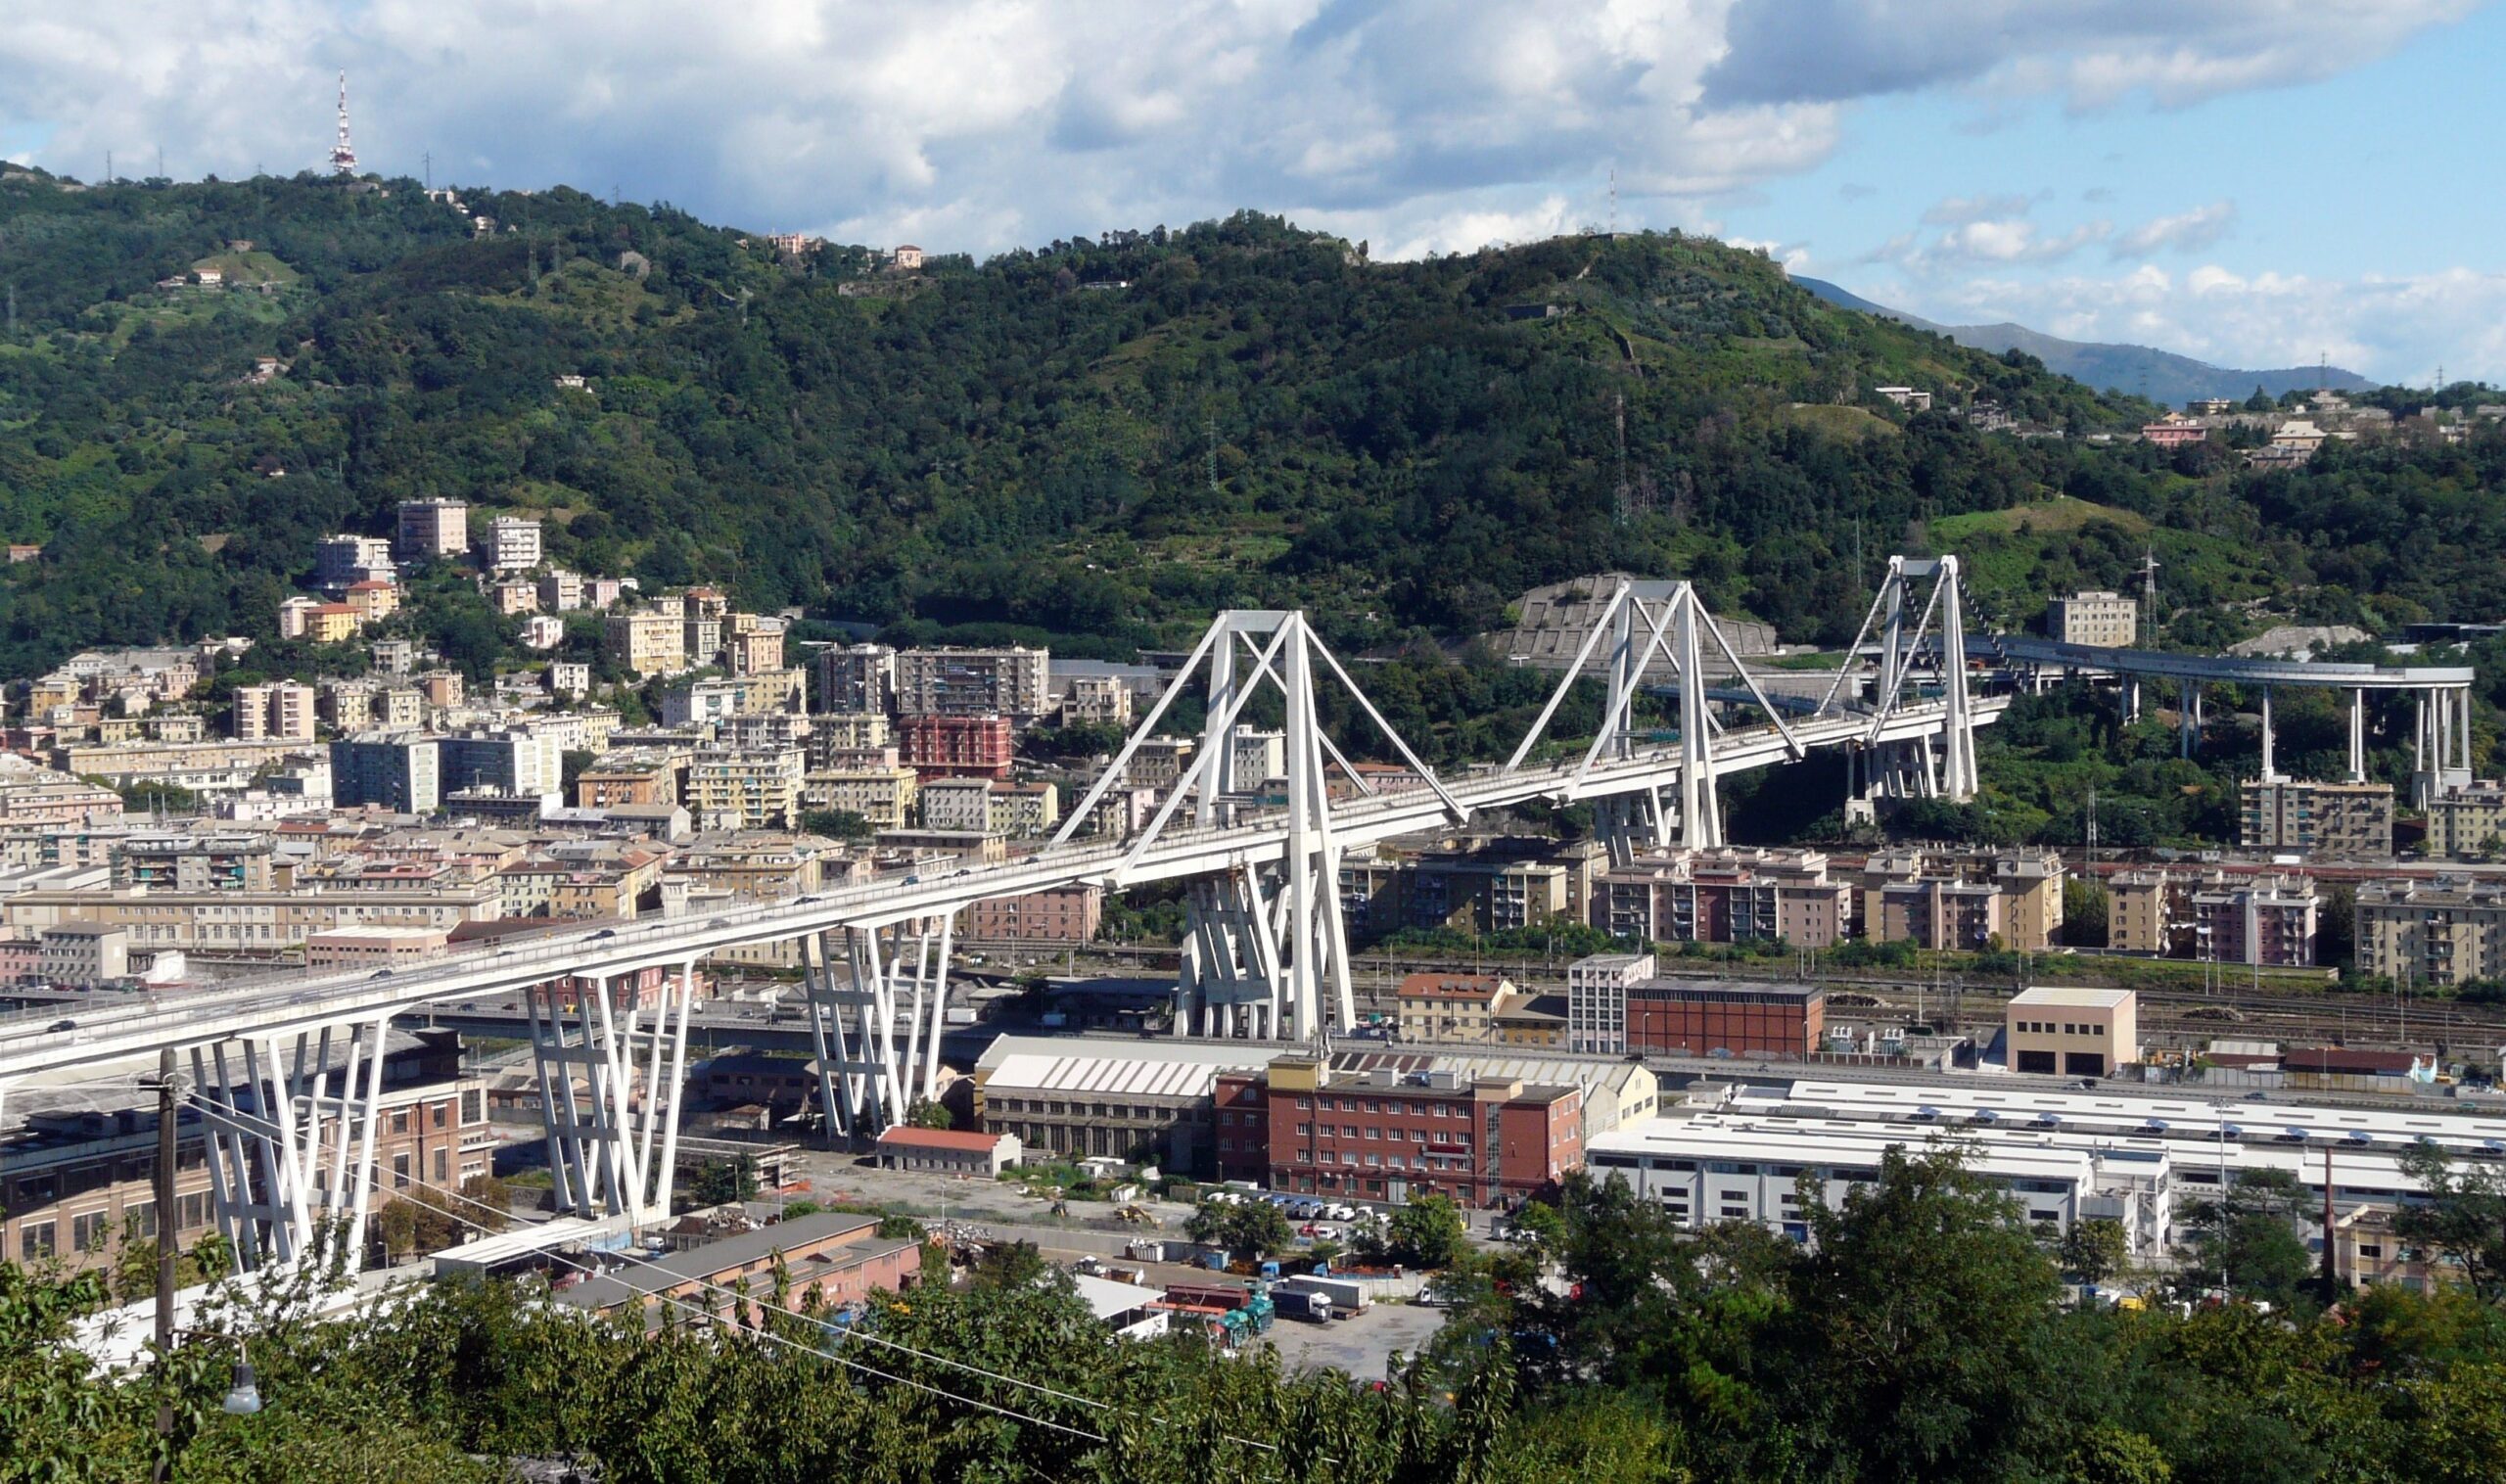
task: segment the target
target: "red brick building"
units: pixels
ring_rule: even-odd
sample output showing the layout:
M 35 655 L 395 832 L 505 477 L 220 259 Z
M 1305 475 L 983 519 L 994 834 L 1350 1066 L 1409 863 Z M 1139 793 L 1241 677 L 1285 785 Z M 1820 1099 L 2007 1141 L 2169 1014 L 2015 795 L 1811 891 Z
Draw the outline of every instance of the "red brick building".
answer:
M 940 777 L 1008 777 L 1013 757 L 1014 735 L 1010 720 L 997 716 L 911 716 L 900 722 L 901 760 L 924 780 Z
M 1824 1030 L 1824 990 L 1814 986 L 1725 984 L 1655 980 L 1628 987 L 1624 1044 L 1628 1051 L 1704 1056 L 1724 1052 L 1737 1056 L 1803 1057 L 1815 1049 Z
M 1389 1069 L 1340 1075 L 1313 1057 L 1276 1058 L 1254 1087 L 1261 1096 L 1267 1183 L 1273 1189 L 1396 1202 L 1424 1193 L 1443 1194 L 1471 1207 L 1507 1206 L 1533 1196 L 1582 1165 L 1582 1091 L 1573 1087 L 1528 1087 L 1509 1079 L 1466 1079 L 1449 1072 L 1404 1073 Z M 1222 1174 L 1246 1165 L 1244 1125 L 1228 1125 L 1226 1115 L 1245 1112 L 1245 1086 L 1224 1075 L 1213 1091 L 1221 1114 L 1220 1136 L 1240 1146 L 1220 1151 Z
M 958 931 L 961 939 L 980 942 L 1008 941 L 1081 945 L 1094 940 L 1101 922 L 1103 890 L 1093 885 L 1074 885 L 1006 898 L 989 899 L 972 904 L 963 911 Z

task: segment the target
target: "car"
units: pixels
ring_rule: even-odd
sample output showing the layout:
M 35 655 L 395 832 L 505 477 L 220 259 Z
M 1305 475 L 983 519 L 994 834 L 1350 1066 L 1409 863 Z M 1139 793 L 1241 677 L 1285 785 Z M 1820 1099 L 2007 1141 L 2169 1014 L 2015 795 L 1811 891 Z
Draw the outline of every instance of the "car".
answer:
M 392 968 L 387 967 L 378 969 L 368 976 L 369 981 L 387 979 L 393 977 L 394 972 Z
M 921 879 L 918 874 L 908 874 L 902 881 L 901 885 L 918 885 Z
M 795 904 L 816 904 L 824 899 L 814 895 L 801 897 L 797 899 Z
M 1345 1203 L 1331 1203 L 1324 1206 L 1323 1214 L 1330 1220 L 1340 1222 L 1354 1221 L 1358 1214 L 1355 1208 Z
M 604 928 L 590 935 L 590 941 L 597 941 L 611 939 L 617 937 L 617 929 Z
M 707 927 L 712 928 L 724 928 L 731 925 L 728 918 L 716 918 L 708 922 Z
M 70 1018 L 64 1018 L 53 1023 L 48 1029 L 51 1033 L 60 1033 L 71 1031 L 76 1028 L 76 1020 Z

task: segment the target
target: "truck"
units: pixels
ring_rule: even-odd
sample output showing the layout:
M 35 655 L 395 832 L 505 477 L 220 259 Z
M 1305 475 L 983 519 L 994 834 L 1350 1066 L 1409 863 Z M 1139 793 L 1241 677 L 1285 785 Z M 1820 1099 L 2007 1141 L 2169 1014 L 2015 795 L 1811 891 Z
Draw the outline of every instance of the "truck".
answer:
M 1167 1284 L 1164 1297 L 1171 1303 L 1199 1307 L 1215 1307 L 1230 1310 L 1243 1306 L 1250 1295 L 1245 1287 L 1235 1284 L 1192 1283 L 1178 1282 Z
M 1355 1314 L 1366 1310 L 1369 1303 L 1368 1284 L 1353 1280 L 1314 1275 L 1284 1278 L 1274 1291 L 1277 1294 L 1293 1292 L 1322 1295 L 1336 1313 Z
M 1332 1318 L 1334 1308 L 1326 1294 L 1282 1288 L 1275 1291 L 1273 1300 L 1277 1314 L 1292 1321 L 1326 1322 Z

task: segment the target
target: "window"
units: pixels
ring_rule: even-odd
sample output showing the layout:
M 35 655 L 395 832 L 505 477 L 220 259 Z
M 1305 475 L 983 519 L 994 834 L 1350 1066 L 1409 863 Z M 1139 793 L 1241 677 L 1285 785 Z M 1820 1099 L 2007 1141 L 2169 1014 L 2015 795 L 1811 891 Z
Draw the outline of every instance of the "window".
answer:
M 141 1240 L 153 1239 L 157 1236 L 158 1215 L 154 1200 L 126 1204 L 125 1209 L 125 1219 L 135 1236 Z
M 438 1101 L 431 1108 L 431 1127 L 440 1130 L 447 1128 L 450 1109 L 449 1102 Z
M 434 1152 L 434 1182 L 440 1185 L 449 1183 L 448 1164 L 449 1149 L 444 1147 L 438 1147 Z
M 1359 1137 L 1359 1126 L 1341 1126 L 1341 1136 L 1350 1139 L 1355 1139 Z
M 106 1244 L 107 1214 L 100 1211 L 75 1215 L 72 1219 L 72 1250 L 84 1253 L 102 1252 Z
M 178 1229 L 190 1229 L 207 1226 L 209 1214 L 209 1195 L 204 1191 L 180 1196 L 178 1207 Z
M 1368 1126 L 1365 1132 L 1366 1139 L 1379 1141 L 1383 1136 L 1380 1126 Z
M 1296 1135 L 1300 1136 L 1311 1136 L 1313 1133 L 1313 1126 L 1311 1122 L 1304 1122 L 1296 1125 L 1295 1130 Z
M 406 1152 L 394 1155 L 394 1184 L 395 1188 L 406 1187 L 410 1183 L 410 1157 Z
M 23 1260 L 30 1261 L 53 1256 L 56 1250 L 55 1224 L 48 1221 L 37 1223 L 26 1223 L 21 1229 L 21 1251 Z

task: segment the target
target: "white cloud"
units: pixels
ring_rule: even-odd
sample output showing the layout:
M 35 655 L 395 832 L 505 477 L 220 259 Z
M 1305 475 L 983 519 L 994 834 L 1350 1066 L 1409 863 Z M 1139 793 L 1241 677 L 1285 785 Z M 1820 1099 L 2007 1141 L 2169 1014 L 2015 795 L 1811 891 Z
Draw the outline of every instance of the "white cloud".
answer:
M 2479 0 L 2204 0 L 2200 4 L 2155 5 L 2133 0 L 1932 0 L 1918 7 L 1895 0 L 1737 0 L 1726 30 L 1728 50 L 1707 74 L 1707 98 L 1716 104 L 1849 99 L 1940 86 L 1972 86 L 1990 94 L 2064 94 L 2075 108 L 2098 108 L 2137 91 L 2169 108 L 2235 91 L 2320 79 L 2385 54 L 2427 27 L 2461 19 Z
M 1927 225 L 1956 225 L 1975 222 L 1993 218 L 2024 215 L 2033 205 L 2030 197 L 2015 194 L 1980 193 L 1974 196 L 1946 198 L 1926 210 L 1922 219 Z
M 2506 379 L 2506 273 L 2452 269 L 2414 275 L 2335 279 L 2277 272 L 2243 275 L 2207 263 L 2177 277 L 2147 262 L 2117 276 L 2066 275 L 2040 280 L 1996 275 L 1899 287 L 1901 307 L 1952 324 L 2016 321 L 2069 339 L 2146 344 L 2230 368 L 2268 369 L 2314 365 L 2320 356 L 2380 381 L 2425 383 L 2441 361 L 2452 375 Z
M 2237 213 L 2233 202 L 2221 201 L 2179 214 L 2156 218 L 2115 238 L 2110 250 L 2117 257 L 2143 257 L 2163 250 L 2186 253 L 2197 252 L 2215 244 L 2233 228 Z

